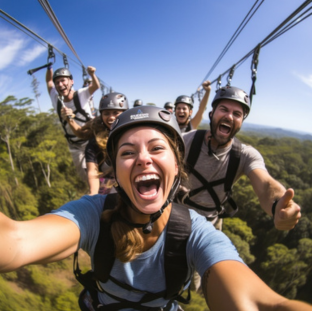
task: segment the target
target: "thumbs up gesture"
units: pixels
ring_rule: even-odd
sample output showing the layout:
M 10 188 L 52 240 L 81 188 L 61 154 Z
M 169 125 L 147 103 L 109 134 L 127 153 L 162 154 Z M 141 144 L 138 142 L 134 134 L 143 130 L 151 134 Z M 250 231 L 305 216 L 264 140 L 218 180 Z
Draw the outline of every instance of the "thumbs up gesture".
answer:
M 285 191 L 284 195 L 280 198 L 276 206 L 274 218 L 274 222 L 276 229 L 281 230 L 288 230 L 293 229 L 298 222 L 301 216 L 301 214 L 300 210 L 301 210 L 300 206 L 296 204 L 293 200 L 294 194 L 294 190 L 290 188 Z

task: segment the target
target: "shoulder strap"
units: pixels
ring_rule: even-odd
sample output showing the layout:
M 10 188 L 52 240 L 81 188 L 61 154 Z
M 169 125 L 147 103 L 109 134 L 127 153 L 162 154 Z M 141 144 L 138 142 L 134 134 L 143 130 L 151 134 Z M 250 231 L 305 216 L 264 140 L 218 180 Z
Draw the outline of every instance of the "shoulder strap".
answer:
M 175 203 L 173 203 L 171 214 L 168 223 L 165 245 L 165 261 L 164 261 L 166 281 L 166 297 L 167 299 L 178 295 L 181 291 L 187 280 L 188 268 L 186 254 L 186 247 L 189 236 L 191 232 L 191 220 L 188 208 L 182 205 Z
M 186 126 L 185 132 L 188 132 L 192 130 L 193 128 L 191 124 L 191 122 L 190 122 L 187 124 L 187 128 Z
M 94 254 L 94 274 L 97 279 L 104 283 L 108 280 L 110 272 L 113 266 L 115 258 L 114 254 L 115 248 L 113 240 L 110 229 L 111 227 L 110 223 L 106 223 L 101 218 L 100 227 L 100 231 Z M 117 205 L 118 192 L 113 194 L 108 194 L 106 197 L 103 208 L 103 211 L 107 209 L 112 209 Z
M 62 104 L 59 98 L 58 97 L 57 104 L 57 113 L 59 117 L 61 123 L 64 128 L 64 124 L 67 122 L 65 121 L 61 118 L 61 114 Z
M 194 136 L 191 144 L 186 162 L 188 167 L 194 167 L 198 159 L 203 141 L 205 136 L 206 130 L 196 130 L 196 132 Z
M 231 150 L 230 151 L 230 157 L 227 170 L 225 179 L 224 188 L 225 192 L 230 192 L 239 166 L 241 153 L 241 142 L 236 138 L 234 138 L 234 139 Z
M 76 92 L 75 90 L 73 97 L 73 99 L 76 110 L 75 112 L 78 112 L 86 118 L 85 122 L 86 121 L 89 121 L 91 119 L 89 115 L 88 115 L 84 109 L 82 109 L 78 94 L 77 90 Z
M 185 206 L 174 203 L 168 223 L 165 245 L 165 260 L 166 292 L 166 298 L 168 299 L 177 295 L 180 293 L 187 280 L 188 268 L 186 256 L 186 247 L 187 241 L 191 232 L 191 221 L 189 211 Z M 95 249 L 94 258 L 94 272 L 95 278 L 103 282 L 107 281 L 115 260 L 114 255 L 114 244 L 110 232 L 110 225 L 101 221 L 101 226 L 99 238 Z M 107 195 L 104 206 L 104 209 L 109 208 L 117 203 L 117 199 L 118 193 Z

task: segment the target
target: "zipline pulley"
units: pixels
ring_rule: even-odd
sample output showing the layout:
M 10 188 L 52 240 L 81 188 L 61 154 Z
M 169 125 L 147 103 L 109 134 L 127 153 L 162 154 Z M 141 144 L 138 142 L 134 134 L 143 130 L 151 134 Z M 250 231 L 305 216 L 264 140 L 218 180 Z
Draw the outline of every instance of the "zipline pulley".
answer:
M 55 55 L 53 49 L 53 48 L 49 43 L 48 48 L 48 55 L 47 62 L 50 63 L 51 61 L 52 58 L 53 60 L 52 64 L 56 63 L 55 62 Z
M 222 75 L 219 75 L 218 80 L 217 78 L 216 92 L 221 88 L 222 80 Z
M 233 77 L 236 65 L 235 63 L 230 70 L 230 71 L 227 78 L 227 86 L 231 86 L 232 77 Z
M 63 54 L 63 60 L 64 66 L 65 68 L 69 68 L 69 65 L 66 54 Z
M 252 101 L 253 95 L 257 94 L 256 93 L 256 90 L 255 83 L 257 79 L 257 69 L 259 61 L 259 56 L 261 45 L 259 44 L 254 50 L 254 52 L 251 64 L 251 72 L 252 86 L 251 86 L 249 98 L 250 98 L 250 105 L 252 105 Z
M 82 76 L 82 80 L 85 81 L 87 80 L 88 76 L 88 74 L 85 67 L 82 65 L 82 73 L 83 71 Z

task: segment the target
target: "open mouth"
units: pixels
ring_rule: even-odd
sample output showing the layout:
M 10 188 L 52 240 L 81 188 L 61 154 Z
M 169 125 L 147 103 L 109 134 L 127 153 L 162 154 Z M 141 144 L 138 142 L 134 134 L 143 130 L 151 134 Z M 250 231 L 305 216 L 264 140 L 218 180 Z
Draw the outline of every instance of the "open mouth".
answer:
M 147 174 L 145 175 L 141 175 L 136 177 L 135 179 L 135 183 L 137 191 L 138 191 L 142 198 L 149 199 L 156 197 L 158 190 L 160 186 L 160 179 L 158 175 L 154 174 Z
M 67 88 L 62 88 L 64 89 L 60 89 L 59 92 L 62 93 L 66 92 Z
M 219 131 L 223 134 L 229 134 L 231 130 L 231 126 L 225 123 L 221 123 L 219 126 Z

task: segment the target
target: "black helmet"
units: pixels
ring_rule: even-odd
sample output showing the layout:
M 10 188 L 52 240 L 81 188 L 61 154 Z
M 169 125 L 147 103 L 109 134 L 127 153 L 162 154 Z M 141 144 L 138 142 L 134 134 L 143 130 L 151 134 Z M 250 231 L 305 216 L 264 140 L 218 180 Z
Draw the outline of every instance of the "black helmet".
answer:
M 171 132 L 176 132 L 177 136 L 179 140 L 179 149 L 183 156 L 184 156 L 185 147 L 183 138 L 182 137 L 180 129 L 175 117 L 168 111 L 162 108 L 154 106 L 143 106 L 132 108 L 124 112 L 118 116 L 113 124 L 112 123 L 111 129 L 107 143 L 107 151 L 109 156 L 111 157 L 112 149 L 112 142 L 114 137 L 119 133 L 134 125 L 159 125 L 163 127 Z M 111 162 L 114 163 L 114 161 Z
M 221 87 L 217 92 L 211 104 L 214 109 L 215 106 L 220 100 L 225 99 L 229 99 L 238 102 L 243 106 L 245 113 L 244 119 L 245 118 L 249 115 L 250 109 L 250 102 L 249 97 L 245 91 L 236 87 L 230 86 L 224 86 L 226 87 Z
M 136 100 L 135 101 L 133 107 L 142 106 L 143 105 L 143 101 L 139 99 L 138 99 Z
M 118 134 L 123 133 L 128 129 L 134 126 L 144 125 L 149 126 L 159 126 L 163 127 L 165 131 L 168 131 L 177 135 L 179 151 L 182 153 L 182 157 L 184 157 L 185 145 L 181 134 L 180 129 L 175 117 L 168 111 L 162 108 L 159 108 L 155 106 L 142 106 L 129 109 L 118 116 L 113 124 L 112 123 L 111 129 L 107 143 L 107 152 L 113 166 L 115 166 L 115 162 L 112 158 L 113 144 L 114 139 Z M 150 221 L 145 224 L 135 224 L 130 222 L 121 216 L 123 222 L 126 222 L 127 224 L 137 228 L 142 228 L 144 233 L 149 234 L 152 230 L 153 224 L 161 215 L 168 204 L 172 202 L 179 187 L 181 179 L 181 176 L 176 176 L 168 197 L 163 205 L 158 212 L 150 215 Z M 131 201 L 124 190 L 119 185 L 115 188 L 124 202 L 130 206 L 132 205 Z
M 170 108 L 172 108 L 173 110 L 174 106 L 172 102 L 166 102 L 164 106 L 165 109 Z
M 177 98 L 174 105 L 176 106 L 177 104 L 182 103 L 186 104 L 190 106 L 190 109 L 193 109 L 193 101 L 192 97 L 186 96 L 187 95 L 182 95 L 178 97 Z
M 63 77 L 69 77 L 72 81 L 73 77 L 68 68 L 60 68 L 56 70 L 53 75 L 53 82 L 54 82 L 56 78 Z
M 128 107 L 128 102 L 126 96 L 121 93 L 116 92 L 112 92 L 105 95 L 101 98 L 99 106 L 99 111 L 112 109 L 115 110 L 126 110 L 130 107 Z

